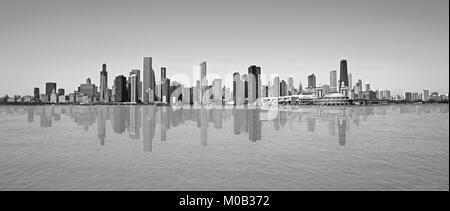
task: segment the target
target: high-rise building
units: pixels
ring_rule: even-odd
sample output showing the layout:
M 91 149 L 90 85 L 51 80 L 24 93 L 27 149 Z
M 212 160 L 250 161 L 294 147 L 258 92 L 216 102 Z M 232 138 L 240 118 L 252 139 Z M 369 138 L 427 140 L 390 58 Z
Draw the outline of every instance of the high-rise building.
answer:
M 206 62 L 207 61 L 204 61 L 200 63 L 200 104 L 207 104 L 205 103 L 209 102 L 209 96 L 207 96 L 206 89 L 207 85 L 208 87 L 208 82 L 206 78 L 207 71 Z
M 322 91 L 324 97 L 326 95 L 332 93 L 331 91 L 331 87 L 329 85 L 325 84 L 326 85 L 322 85 Z
M 412 100 L 412 96 L 411 92 L 405 92 L 404 95 L 404 99 L 407 101 L 411 101 Z
M 243 86 L 244 94 L 244 102 L 248 97 L 248 76 L 247 74 L 243 74 L 242 77 Z
M 170 79 L 166 78 L 162 84 L 161 91 L 162 95 L 161 96 L 161 102 L 168 103 L 170 103 L 171 93 L 170 83 L 171 83 Z
M 87 78 L 85 84 L 81 84 L 78 89 L 79 93 L 81 93 L 88 97 L 92 100 L 96 97 L 97 93 L 97 89 L 96 85 L 91 83 L 91 79 L 89 78 Z
M 308 88 L 316 88 L 316 76 L 313 74 L 312 74 L 308 76 Z
M 142 99 L 142 85 L 140 73 L 140 70 L 136 69 L 132 69 L 134 70 L 131 70 L 130 75 L 133 74 L 135 74 L 136 78 L 136 93 L 137 95 L 136 102 L 140 102 Z
M 371 90 L 370 85 L 371 84 L 367 82 L 365 88 L 366 93 L 367 92 Z
M 287 82 L 287 86 L 288 92 L 293 90 L 294 89 L 294 85 L 292 84 L 294 84 L 292 75 L 291 77 L 288 77 Z
M 428 101 L 430 98 L 430 94 L 429 90 L 422 90 L 422 100 L 424 101 Z
M 287 88 L 287 84 L 285 80 L 282 80 L 280 83 L 280 96 L 287 96 L 287 92 L 288 92 Z
M 110 101 L 110 96 L 107 94 L 109 94 L 108 85 L 108 74 L 106 68 L 106 64 L 103 64 L 102 66 L 102 70 L 100 73 L 100 101 L 106 103 Z
M 58 92 L 57 95 L 60 96 L 62 95 L 63 97 L 65 94 L 65 90 L 61 88 L 59 90 L 58 88 Z
M 161 67 L 161 82 L 163 82 L 166 78 L 166 67 Z
M 56 92 L 56 90 L 53 90 L 51 94 L 50 95 L 50 102 L 53 103 L 58 103 L 58 96 Z
M 332 70 L 331 72 L 330 70 L 330 92 L 332 93 L 336 93 L 338 92 L 337 81 L 337 72 L 336 70 Z
M 363 91 L 363 88 L 362 81 L 359 79 L 355 85 L 355 94 L 359 95 L 357 96 L 359 97 Z
M 340 61 L 340 75 L 339 86 L 342 87 L 342 84 L 347 87 L 350 88 L 349 85 L 348 73 L 347 64 L 347 60 L 344 59 Z
M 222 80 L 220 79 L 215 79 L 213 82 L 213 91 L 214 103 L 219 104 L 223 103 L 222 102 L 222 94 L 223 96 L 222 88 L 223 90 L 222 84 Z
M 419 99 L 419 93 L 415 92 L 411 93 L 411 100 L 414 101 L 418 101 Z
M 242 93 L 241 89 L 242 89 L 241 85 L 241 81 L 240 74 L 237 72 L 236 71 L 233 75 L 233 100 L 235 105 L 238 105 L 242 103 L 242 98 L 241 93 Z
M 182 96 L 182 100 L 183 104 L 188 105 L 192 104 L 193 103 L 192 98 L 193 100 L 193 88 L 188 88 L 184 87 L 183 90 Z
M 114 82 L 115 94 L 115 102 L 125 102 L 126 100 L 126 83 L 127 83 L 126 79 L 127 78 L 122 75 L 118 75 L 120 76 L 117 76 Z
M 391 98 L 391 94 L 390 90 L 386 90 L 388 89 L 384 90 L 382 96 L 383 94 L 383 99 L 390 100 Z
M 252 74 L 248 74 L 248 88 L 247 93 L 248 99 L 248 103 L 252 103 L 256 101 L 257 97 L 256 99 L 257 92 L 256 87 L 256 77 Z
M 46 85 L 46 90 L 45 94 L 49 96 L 52 94 L 53 90 L 55 90 L 56 92 L 57 88 L 57 84 L 53 82 L 47 82 Z
M 40 89 L 36 87 L 34 89 L 34 101 L 36 101 L 36 102 L 40 100 Z
M 260 98 L 260 94 L 261 78 L 261 67 L 255 66 L 257 65 L 253 65 L 248 68 L 248 73 L 249 81 L 251 77 L 254 82 L 254 83 L 252 86 L 252 91 L 254 88 L 255 95 L 254 99 L 258 99 Z
M 276 78 L 275 76 L 273 83 L 272 88 L 273 86 L 272 91 L 272 97 L 279 97 L 280 95 L 280 80 L 278 76 Z
M 348 86 L 349 90 L 352 90 L 353 86 L 352 79 L 352 73 L 349 73 L 348 76 L 348 81 L 349 85 Z
M 130 102 L 136 103 L 137 101 L 138 103 L 138 84 L 137 75 L 134 73 L 132 73 L 130 77 L 131 94 L 130 98 Z
M 299 91 L 298 89 L 299 94 L 302 94 L 303 90 L 303 86 L 301 82 L 299 82 Z
M 152 103 L 154 102 L 155 92 L 155 75 L 154 71 L 152 67 L 152 57 L 144 57 L 143 60 L 143 91 L 142 89 L 143 96 L 142 98 L 144 103 Z

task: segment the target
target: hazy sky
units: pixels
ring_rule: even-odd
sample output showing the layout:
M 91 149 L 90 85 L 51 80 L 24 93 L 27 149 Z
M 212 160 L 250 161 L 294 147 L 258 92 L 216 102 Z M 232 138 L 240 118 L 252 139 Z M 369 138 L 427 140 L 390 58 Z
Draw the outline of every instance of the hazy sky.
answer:
M 353 82 L 361 78 L 363 83 L 370 82 L 373 89 L 390 89 L 397 93 L 408 91 L 419 91 L 424 88 L 445 93 L 449 92 L 449 0 L 270 0 L 247 1 L 243 0 L 179 0 L 143 1 L 123 0 L 0 0 L 0 95 L 27 94 L 31 95 L 34 87 L 39 87 L 43 93 L 45 81 L 54 81 L 68 93 L 74 90 L 89 77 L 99 86 L 99 74 L 102 62 L 108 65 L 110 88 L 114 77 L 121 74 L 128 75 L 131 69 L 142 69 L 142 57 L 151 55 L 158 80 L 160 66 L 166 66 L 168 78 L 175 74 L 186 74 L 192 78 L 193 66 L 207 60 L 208 74 L 213 73 L 223 76 L 237 72 L 246 73 L 248 66 L 255 64 L 262 67 L 262 72 L 267 75 L 276 73 L 283 79 L 293 75 L 295 86 L 301 81 L 306 86 L 308 74 L 315 73 L 320 84 L 329 83 L 329 71 L 339 68 L 339 60 L 345 56 L 348 60 L 348 67 L 353 76 Z

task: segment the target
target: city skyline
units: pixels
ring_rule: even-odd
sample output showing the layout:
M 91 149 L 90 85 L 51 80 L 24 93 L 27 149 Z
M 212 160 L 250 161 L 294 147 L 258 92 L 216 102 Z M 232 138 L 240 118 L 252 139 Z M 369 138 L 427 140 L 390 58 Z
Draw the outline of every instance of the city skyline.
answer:
M 81 1 L 76 3 L 68 1 L 40 1 L 28 2 L 22 1 L 2 1 L 0 9 L 0 27 L 7 33 L 2 33 L 0 56 L 5 59 L 0 64 L 0 72 L 5 75 L 12 71 L 21 71 L 18 78 L 1 77 L 0 86 L 0 95 L 30 95 L 34 86 L 44 90 L 43 83 L 54 81 L 68 93 L 88 77 L 99 86 L 99 64 L 107 63 L 109 73 L 108 84 L 113 84 L 113 77 L 127 73 L 134 69 L 142 70 L 142 57 L 148 55 L 154 58 L 153 67 L 156 73 L 162 67 L 167 68 L 167 77 L 177 81 L 173 74 L 192 74 L 192 66 L 202 61 L 208 61 L 208 75 L 218 75 L 225 79 L 225 74 L 246 73 L 249 66 L 256 65 L 266 74 L 277 73 L 280 77 L 280 81 L 292 76 L 295 84 L 307 84 L 307 76 L 314 72 L 318 80 L 316 84 L 328 84 L 330 71 L 339 69 L 337 62 L 344 57 L 349 61 L 348 70 L 354 81 L 361 79 L 380 89 L 389 89 L 398 94 L 425 89 L 448 94 L 448 1 L 339 1 L 287 1 L 274 5 L 267 1 L 223 2 L 191 1 L 181 2 L 134 1 L 130 2 L 110 1 Z M 246 12 L 258 7 L 258 12 L 251 16 Z M 228 87 L 232 87 L 232 79 L 222 81 Z M 378 16 L 376 10 L 383 10 L 384 16 Z M 196 14 L 194 10 L 203 10 L 205 14 Z M 168 16 L 160 11 L 172 11 Z M 261 80 L 263 86 L 269 80 Z M 81 10 L 85 16 L 78 16 Z M 48 12 L 49 8 L 58 12 Z

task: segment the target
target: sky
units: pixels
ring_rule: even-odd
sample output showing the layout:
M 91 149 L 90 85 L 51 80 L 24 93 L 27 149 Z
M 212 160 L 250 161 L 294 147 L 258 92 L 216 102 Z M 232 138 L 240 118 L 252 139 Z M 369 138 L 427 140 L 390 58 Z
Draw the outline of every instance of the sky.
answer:
M 449 93 L 449 0 L 245 0 L 62 0 L 0 0 L 0 95 L 32 95 L 34 86 L 44 91 L 45 82 L 57 82 L 57 87 L 66 89 L 66 93 L 72 92 L 89 78 L 99 86 L 101 66 L 105 62 L 108 66 L 108 84 L 110 88 L 116 75 L 128 75 L 132 69 L 142 69 L 142 61 L 145 56 L 153 57 L 153 64 L 158 82 L 160 67 L 167 67 L 167 76 L 177 80 L 184 77 L 192 78 L 194 66 L 203 61 L 207 62 L 208 75 L 222 77 L 225 84 L 231 84 L 226 76 L 234 72 L 247 73 L 249 65 L 261 66 L 264 84 L 270 74 L 278 74 L 282 80 L 292 75 L 296 87 L 301 80 L 303 85 L 307 85 L 307 76 L 312 73 L 316 75 L 318 84 L 329 84 L 329 71 L 339 69 L 339 61 L 343 58 L 348 59 L 348 71 L 352 73 L 354 83 L 360 78 L 365 85 L 368 81 L 373 89 L 389 89 L 396 93 L 426 89 L 443 93 Z

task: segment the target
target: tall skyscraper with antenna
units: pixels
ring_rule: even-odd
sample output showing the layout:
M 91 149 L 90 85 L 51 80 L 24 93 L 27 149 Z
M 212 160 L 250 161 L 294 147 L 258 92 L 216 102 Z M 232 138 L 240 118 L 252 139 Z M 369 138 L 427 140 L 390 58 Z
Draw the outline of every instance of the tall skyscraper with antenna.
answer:
M 100 73 L 100 102 L 104 102 L 105 103 L 109 102 L 109 91 L 107 83 L 108 78 L 108 74 L 106 68 L 106 64 L 103 64 L 102 66 L 102 70 Z
M 347 61 L 346 59 L 342 59 L 340 62 L 340 75 L 339 86 L 340 88 L 342 84 L 343 85 L 347 87 L 349 86 L 348 73 L 347 65 Z

